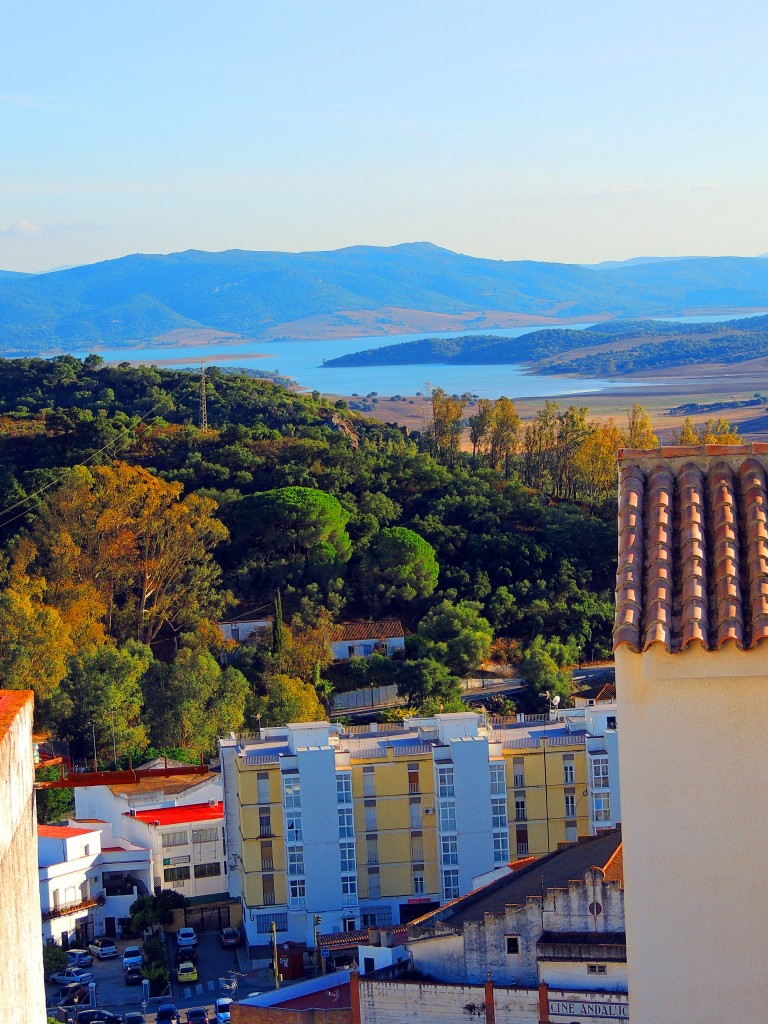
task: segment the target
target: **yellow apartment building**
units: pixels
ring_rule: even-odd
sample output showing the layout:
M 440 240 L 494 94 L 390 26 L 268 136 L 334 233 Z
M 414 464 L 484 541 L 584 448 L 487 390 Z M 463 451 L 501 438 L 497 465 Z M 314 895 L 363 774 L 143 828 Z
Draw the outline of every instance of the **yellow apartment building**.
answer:
M 313 941 L 315 926 L 326 933 L 406 922 L 473 889 L 474 879 L 522 857 L 539 856 L 565 842 L 614 824 L 619 815 L 615 704 L 562 712 L 556 722 L 540 716 L 502 721 L 471 712 L 408 719 L 401 725 L 346 727 L 320 722 L 265 729 L 259 738 L 221 740 L 231 895 L 241 898 L 247 939 L 252 946 L 267 942 L 274 922 L 279 940 Z

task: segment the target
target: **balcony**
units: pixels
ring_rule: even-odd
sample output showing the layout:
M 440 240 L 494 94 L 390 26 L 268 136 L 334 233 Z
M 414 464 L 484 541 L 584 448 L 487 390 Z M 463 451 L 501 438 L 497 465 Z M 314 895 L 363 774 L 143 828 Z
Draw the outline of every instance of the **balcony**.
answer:
M 516 851 L 519 856 L 527 855 L 529 851 L 529 846 L 527 842 L 518 842 L 516 845 Z
M 520 774 L 513 775 L 513 786 L 516 788 L 525 788 L 525 779 L 524 775 Z
M 62 904 L 41 913 L 42 922 L 45 922 L 62 917 L 88 910 L 95 906 L 103 906 L 105 902 L 105 895 L 101 892 L 98 896 L 85 899 L 72 903 Z
M 408 790 L 410 795 L 417 795 L 421 793 L 419 781 L 415 782 L 409 782 L 408 786 Z
M 260 825 L 259 832 L 260 837 L 272 837 L 273 833 L 270 824 L 266 823 Z
M 274 870 L 274 862 L 272 858 L 266 858 L 262 857 L 261 866 L 261 871 L 270 871 Z

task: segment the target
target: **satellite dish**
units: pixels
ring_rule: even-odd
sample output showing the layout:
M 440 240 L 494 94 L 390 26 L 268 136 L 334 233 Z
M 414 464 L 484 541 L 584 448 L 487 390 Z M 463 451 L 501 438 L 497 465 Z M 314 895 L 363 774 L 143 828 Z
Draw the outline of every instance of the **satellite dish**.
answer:
M 558 706 L 561 700 L 561 699 L 560 695 L 555 695 L 552 699 L 552 703 L 554 706 Z

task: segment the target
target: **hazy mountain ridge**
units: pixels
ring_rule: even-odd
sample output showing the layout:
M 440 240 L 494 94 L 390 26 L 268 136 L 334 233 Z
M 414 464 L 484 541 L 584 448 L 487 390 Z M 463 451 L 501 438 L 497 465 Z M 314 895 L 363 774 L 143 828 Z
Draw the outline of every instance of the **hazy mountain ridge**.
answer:
M 148 342 L 173 329 L 209 328 L 261 339 L 281 336 L 281 326 L 310 317 L 354 314 L 391 307 L 443 314 L 510 312 L 536 316 L 565 317 L 674 315 L 696 309 L 753 309 L 768 306 L 768 261 L 760 258 L 718 257 L 634 262 L 604 270 L 568 264 L 496 261 L 457 254 L 428 243 L 408 243 L 387 248 L 360 246 L 327 252 L 289 253 L 233 250 L 220 253 L 191 251 L 166 255 L 140 255 L 38 275 L 20 275 L 0 271 L 0 353 L 11 354 L 64 350 L 84 345 Z

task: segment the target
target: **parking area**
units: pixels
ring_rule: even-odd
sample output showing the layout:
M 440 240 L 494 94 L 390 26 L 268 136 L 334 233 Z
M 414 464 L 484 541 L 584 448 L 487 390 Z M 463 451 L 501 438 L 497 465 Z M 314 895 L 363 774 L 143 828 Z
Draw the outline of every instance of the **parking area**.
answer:
M 232 994 L 228 986 L 236 975 L 239 983 L 239 995 L 243 997 L 255 990 L 253 980 L 242 974 L 236 950 L 221 948 L 218 932 L 198 934 L 197 957 L 198 981 L 187 984 L 179 984 L 176 979 L 176 944 L 174 935 L 166 936 L 169 969 L 171 973 L 170 992 L 161 999 L 152 999 L 143 1005 L 144 991 L 141 985 L 126 985 L 122 965 L 122 953 L 126 946 L 137 944 L 136 940 L 117 941 L 118 957 L 105 960 L 94 959 L 93 965 L 87 969 L 92 973 L 96 988 L 97 1006 L 121 1014 L 131 1011 L 144 1011 L 148 1023 L 154 1021 L 155 1010 L 159 1002 L 173 1002 L 181 1011 L 193 1006 L 204 1006 L 210 1011 L 216 998 Z M 55 997 L 61 986 L 52 985 L 47 987 L 49 1008 L 56 1005 Z M 74 1019 L 75 1010 L 67 1013 Z M 182 1021 L 187 1016 L 182 1012 Z M 62 1021 L 67 1018 L 59 1014 Z

